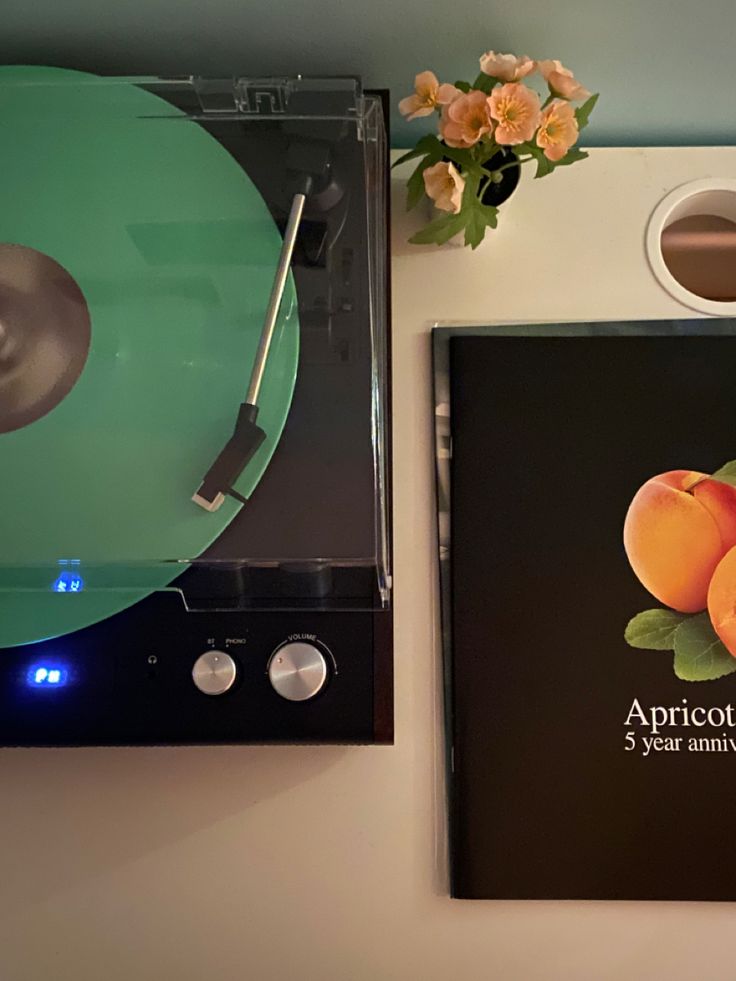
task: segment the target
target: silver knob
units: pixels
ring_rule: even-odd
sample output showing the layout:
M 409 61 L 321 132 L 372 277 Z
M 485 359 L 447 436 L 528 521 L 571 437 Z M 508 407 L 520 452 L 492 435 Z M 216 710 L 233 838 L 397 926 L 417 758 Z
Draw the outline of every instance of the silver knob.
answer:
M 321 651 L 312 644 L 303 642 L 290 642 L 277 649 L 271 657 L 268 667 L 269 679 L 276 692 L 282 697 L 291 701 L 305 701 L 317 695 L 327 681 L 327 662 Z
M 195 685 L 202 692 L 208 695 L 219 695 L 224 693 L 232 687 L 237 675 L 237 667 L 235 662 L 229 654 L 216 650 L 210 650 L 201 655 L 196 661 L 192 670 L 192 677 Z

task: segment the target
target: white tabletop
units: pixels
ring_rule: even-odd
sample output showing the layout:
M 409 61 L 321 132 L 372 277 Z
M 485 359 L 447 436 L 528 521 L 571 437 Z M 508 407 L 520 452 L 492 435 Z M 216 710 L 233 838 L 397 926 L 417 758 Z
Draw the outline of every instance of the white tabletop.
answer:
M 536 182 L 529 177 L 501 211 L 500 226 L 478 250 L 408 247 L 402 183 L 395 181 L 393 354 L 395 466 L 396 745 L 392 747 L 258 747 L 211 749 L 8 751 L 0 752 L 2 862 L 0 880 L 0 945 L 4 980 L 111 981 L 236 981 L 448 981 L 618 981 L 629 978 L 708 981 L 733 976 L 733 910 L 729 905 L 457 902 L 446 896 L 437 584 L 434 535 L 430 326 L 435 322 L 684 317 L 695 314 L 671 299 L 654 279 L 644 257 L 644 231 L 649 214 L 664 195 L 680 183 L 709 176 L 736 177 L 736 148 L 720 149 L 612 149 L 591 151 L 591 159 Z

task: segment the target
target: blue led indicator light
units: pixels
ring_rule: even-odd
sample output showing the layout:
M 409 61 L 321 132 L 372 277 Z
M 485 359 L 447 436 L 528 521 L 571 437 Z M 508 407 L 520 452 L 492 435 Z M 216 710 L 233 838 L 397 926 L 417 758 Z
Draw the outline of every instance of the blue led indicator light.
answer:
M 68 678 L 68 673 L 66 669 L 59 667 L 55 667 L 43 665 L 34 665 L 28 670 L 27 679 L 29 685 L 36 688 L 59 687 L 66 685 Z
M 76 593 L 81 592 L 84 588 L 84 580 L 78 573 L 65 571 L 60 574 L 52 584 L 52 590 L 57 593 Z

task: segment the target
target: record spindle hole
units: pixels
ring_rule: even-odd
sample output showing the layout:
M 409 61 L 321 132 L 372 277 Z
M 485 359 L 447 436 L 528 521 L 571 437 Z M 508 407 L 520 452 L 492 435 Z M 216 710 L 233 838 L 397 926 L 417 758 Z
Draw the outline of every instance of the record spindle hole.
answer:
M 53 410 L 71 391 L 82 373 L 90 349 L 91 325 L 88 307 L 81 289 L 69 272 L 51 257 L 34 249 L 19 244 L 0 244 L 0 434 L 15 431 L 33 423 Z

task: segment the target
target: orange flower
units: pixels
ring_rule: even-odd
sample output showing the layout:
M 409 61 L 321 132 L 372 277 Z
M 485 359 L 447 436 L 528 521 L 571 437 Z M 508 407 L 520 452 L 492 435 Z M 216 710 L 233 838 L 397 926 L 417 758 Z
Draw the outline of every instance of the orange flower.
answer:
M 465 184 L 464 180 L 452 163 L 446 162 L 440 162 L 425 169 L 423 173 L 425 188 L 428 197 L 433 200 L 436 207 L 441 210 L 456 213 L 460 211 Z
M 440 133 L 445 142 L 452 147 L 469 147 L 474 145 L 486 134 L 491 133 L 492 125 L 486 94 L 479 90 L 472 90 L 466 94 L 461 94 L 445 107 L 440 124 Z
M 559 60 L 545 60 L 537 62 L 537 67 L 554 94 L 568 100 L 580 101 L 589 97 L 591 93 L 580 84 L 574 77 L 572 71 L 564 67 Z
M 543 112 L 539 129 L 536 139 L 537 145 L 544 149 L 544 155 L 551 161 L 559 161 L 577 140 L 579 135 L 578 126 L 572 106 L 564 100 L 556 99 Z
M 516 145 L 530 140 L 540 122 L 540 100 L 536 92 L 521 83 L 507 83 L 494 89 L 488 99 L 491 115 L 496 122 L 495 138 L 498 143 L 504 145 Z
M 400 112 L 410 120 L 418 117 L 430 115 L 438 106 L 448 104 L 460 94 L 459 90 L 447 83 L 440 85 L 436 76 L 430 71 L 425 71 L 416 75 L 415 80 L 415 93 L 401 100 L 398 107 Z
M 527 56 L 517 57 L 512 54 L 503 54 L 490 51 L 480 57 L 480 68 L 483 73 L 505 82 L 517 82 L 535 70 L 536 64 Z

